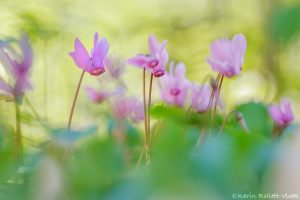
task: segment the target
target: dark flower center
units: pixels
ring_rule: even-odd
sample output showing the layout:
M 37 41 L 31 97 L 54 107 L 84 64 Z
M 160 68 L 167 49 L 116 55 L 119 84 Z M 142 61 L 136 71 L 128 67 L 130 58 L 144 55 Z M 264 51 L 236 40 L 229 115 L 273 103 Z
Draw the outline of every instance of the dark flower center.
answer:
M 159 62 L 157 59 L 153 59 L 155 60 L 151 60 L 148 64 L 149 69 L 150 68 L 154 68 L 158 66 Z
M 176 88 L 172 88 L 174 89 L 171 89 L 170 93 L 172 94 L 170 95 L 177 96 L 180 92 L 180 90 Z
M 105 72 L 105 71 L 104 67 L 98 67 L 100 68 L 95 68 L 92 70 L 91 70 L 90 74 L 96 76 L 97 76 Z
M 164 75 L 165 74 L 164 70 L 160 69 L 161 70 L 156 70 L 154 73 L 155 78 L 156 77 L 160 77 Z

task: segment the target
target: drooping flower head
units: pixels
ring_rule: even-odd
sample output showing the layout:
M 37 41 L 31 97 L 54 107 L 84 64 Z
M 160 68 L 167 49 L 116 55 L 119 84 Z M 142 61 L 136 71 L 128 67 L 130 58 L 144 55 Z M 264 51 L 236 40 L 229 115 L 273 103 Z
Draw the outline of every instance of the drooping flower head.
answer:
M 186 79 L 185 75 L 186 69 L 184 64 L 180 63 L 175 66 L 173 61 L 170 65 L 169 70 L 160 80 L 159 84 L 160 88 L 160 93 L 162 100 L 169 104 L 174 105 L 181 107 L 183 107 L 185 103 L 187 96 L 188 90 L 190 87 L 190 82 Z
M 206 85 L 195 85 L 195 83 L 192 87 L 192 91 L 191 104 L 192 108 L 196 110 L 198 112 L 203 112 L 207 111 L 210 99 L 211 94 L 211 90 L 209 86 L 205 84 Z
M 227 38 L 219 39 L 212 43 L 210 49 L 211 53 L 211 57 L 207 59 L 207 61 L 210 65 L 214 71 L 216 71 L 229 78 L 240 73 L 244 60 L 245 53 L 246 51 L 247 43 L 246 39 L 244 35 L 240 33 L 240 34 L 235 35 L 231 41 Z
M 105 72 L 104 64 L 104 60 L 108 52 L 109 48 L 108 42 L 107 42 L 106 38 L 102 38 L 99 42 L 98 39 L 98 33 L 96 32 L 94 36 L 94 46 L 91 50 L 90 56 L 86 49 L 78 38 L 75 39 L 74 48 L 74 52 L 70 52 L 69 55 L 71 56 L 78 67 L 86 71 L 92 75 L 97 76 Z
M 109 74 L 113 79 L 117 79 L 123 74 L 125 67 L 125 62 L 122 58 L 114 56 L 115 57 L 111 56 L 112 57 L 106 57 L 104 60 L 105 68 Z
M 198 112 L 203 112 L 207 111 L 209 104 L 211 93 L 211 89 L 208 84 L 200 85 L 193 84 L 192 89 L 191 105 L 193 109 L 194 109 Z M 222 107 L 222 103 L 220 98 L 218 98 L 217 106 Z M 213 106 L 215 100 L 215 98 L 211 103 Z
M 144 68 L 148 71 L 152 73 L 156 77 L 160 77 L 164 75 L 165 73 L 165 67 L 167 63 L 169 58 L 168 53 L 165 48 L 166 44 L 167 44 L 167 40 L 164 40 L 160 45 L 156 37 L 152 34 L 150 34 L 148 41 L 149 48 L 150 54 L 139 54 L 132 58 L 128 59 L 128 63 L 132 65 L 136 66 L 140 68 Z
M 102 91 L 99 91 L 93 88 L 93 87 L 88 86 L 85 88 L 86 92 L 86 93 L 90 100 L 95 103 L 101 103 L 108 99 L 111 95 L 109 92 L 101 90 Z
M 14 48 L 8 45 L 0 46 L 0 56 L 2 65 L 6 68 L 8 73 L 11 77 L 14 83 L 12 84 L 7 83 L 0 78 L 0 89 L 13 96 L 16 101 L 20 102 L 26 90 L 32 89 L 32 85 L 29 81 L 29 76 L 30 68 L 32 65 L 32 58 L 33 56 L 32 49 L 28 41 L 28 37 L 24 34 L 18 42 L 22 55 L 18 55 Z
M 277 105 L 270 105 L 268 110 L 270 115 L 277 126 L 284 127 L 288 125 L 293 121 L 294 117 L 290 102 L 286 99 L 282 99 L 280 103 Z
M 90 86 L 85 87 L 86 93 L 90 100 L 95 103 L 101 103 L 109 99 L 109 98 L 122 95 L 124 92 L 124 88 L 120 87 L 113 91 L 111 90 L 106 90 L 100 89 L 102 90 L 97 90 L 94 88 Z
M 122 98 L 116 98 L 114 102 L 113 109 L 114 114 L 116 118 L 116 119 L 121 120 L 128 118 L 132 120 L 137 123 L 144 120 L 143 103 L 134 97 L 124 97 Z

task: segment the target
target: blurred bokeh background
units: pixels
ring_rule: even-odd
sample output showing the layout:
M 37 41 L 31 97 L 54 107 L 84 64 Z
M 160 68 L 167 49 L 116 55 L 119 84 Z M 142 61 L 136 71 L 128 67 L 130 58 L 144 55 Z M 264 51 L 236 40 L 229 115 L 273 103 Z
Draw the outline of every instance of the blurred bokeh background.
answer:
M 89 49 L 92 44 L 94 32 L 98 31 L 100 36 L 104 36 L 108 39 L 110 46 L 109 54 L 121 56 L 125 59 L 140 52 L 147 52 L 147 40 L 149 33 L 153 33 L 161 40 L 168 39 L 167 49 L 172 60 L 185 62 L 187 68 L 187 76 L 191 81 L 200 82 L 209 74 L 216 76 L 204 59 L 209 56 L 209 44 L 218 37 L 230 37 L 235 34 L 241 32 L 247 37 L 248 45 L 243 72 L 239 77 L 225 81 L 224 89 L 222 93 L 227 112 L 235 105 L 252 99 L 257 100 L 262 100 L 267 103 L 278 100 L 283 96 L 290 98 L 297 117 L 300 107 L 299 103 L 300 45 L 300 3 L 296 0 L 247 0 L 243 1 L 227 0 L 132 0 L 128 1 L 116 0 L 90 0 L 86 1 L 78 0 L 13 0 L 0 0 L 0 38 L 19 37 L 22 32 L 27 32 L 33 45 L 34 53 L 34 63 L 32 71 L 32 80 L 34 88 L 27 96 L 40 116 L 56 126 L 64 126 L 66 122 L 76 85 L 81 72 L 75 65 L 68 54 L 73 48 L 74 38 L 78 36 Z M 73 125 L 78 127 L 95 122 L 95 115 L 101 111 L 105 105 L 97 106 L 91 105 L 83 91 L 80 94 Z M 141 71 L 128 65 L 124 77 L 130 94 L 141 95 Z M 0 101 L 1 120 L 10 120 L 14 117 L 10 113 L 14 106 Z M 91 76 L 86 76 L 83 85 L 91 85 L 102 88 L 97 79 Z M 0 75 L 5 77 L 4 71 L 0 67 Z M 30 130 L 34 130 L 34 126 L 30 126 Z M 29 133 L 34 134 L 35 130 Z

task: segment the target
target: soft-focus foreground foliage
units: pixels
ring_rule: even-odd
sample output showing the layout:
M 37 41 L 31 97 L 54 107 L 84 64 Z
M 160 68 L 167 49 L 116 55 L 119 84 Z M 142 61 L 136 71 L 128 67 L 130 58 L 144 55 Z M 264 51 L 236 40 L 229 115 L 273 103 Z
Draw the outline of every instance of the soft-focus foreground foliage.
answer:
M 299 182 L 300 178 L 299 168 L 300 140 L 297 119 L 300 82 L 298 78 L 300 58 L 299 27 L 300 6 L 297 1 L 243 1 L 243 5 L 231 0 L 201 1 L 166 0 L 162 1 L 73 1 L 36 1 L 0 0 L 0 179 L 0 199 L 41 199 L 45 200 L 68 199 L 124 199 L 128 200 L 153 199 L 202 199 L 206 200 L 231 199 L 234 194 L 284 194 L 300 196 Z M 149 32 L 148 51 L 146 47 L 146 38 Z M 94 43 L 92 33 L 99 31 L 95 36 Z M 141 69 L 134 68 L 128 64 L 134 65 Z M 148 93 L 143 96 L 146 87 Z M 70 115 L 71 102 L 74 97 Z
M 66 132 L 66 130 L 53 130 L 49 133 L 54 137 L 24 155 L 22 164 L 18 169 L 12 159 L 12 147 L 11 140 L 7 136 L 12 134 L 11 129 L 2 127 L 1 132 L 1 199 L 33 199 L 102 199 L 171 199 L 177 197 L 181 199 L 217 199 L 230 198 L 232 193 L 264 192 L 271 191 L 269 179 L 273 181 L 274 177 L 269 177 L 279 144 L 271 138 L 272 125 L 264 105 L 253 102 L 238 106 L 248 125 L 249 132 L 244 131 L 232 116 L 221 133 L 218 128 L 222 120 L 219 115 L 215 128 L 205 140 L 197 141 L 204 123 L 208 121 L 208 117 L 194 113 L 188 115 L 180 109 L 172 107 L 157 106 L 152 109 L 151 114 L 158 122 L 151 142 L 151 165 L 146 168 L 144 158 L 139 162 L 140 155 L 143 150 L 142 136 L 137 129 L 128 124 L 123 124 L 126 128 L 124 143 L 120 143 L 111 133 L 102 137 L 95 135 L 95 129 L 91 128 L 77 132 Z M 288 137 L 292 130 L 285 132 L 282 139 Z M 114 121 L 110 121 L 114 130 Z

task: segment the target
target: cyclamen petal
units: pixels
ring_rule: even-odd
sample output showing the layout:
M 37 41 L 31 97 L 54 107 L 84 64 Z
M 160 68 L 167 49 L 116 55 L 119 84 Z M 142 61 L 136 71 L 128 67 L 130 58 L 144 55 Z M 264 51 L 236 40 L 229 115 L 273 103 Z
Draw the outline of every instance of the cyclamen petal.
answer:
M 148 44 L 150 53 L 153 55 L 155 55 L 159 50 L 160 52 L 160 45 L 156 37 L 152 34 L 150 34 L 148 40 Z
M 125 69 L 125 62 L 122 58 L 114 56 L 115 57 L 106 57 L 104 60 L 105 70 L 106 68 L 110 76 L 114 79 L 118 79 L 123 73 Z
M 74 50 L 75 48 L 74 52 L 70 52 L 69 54 L 73 59 L 77 66 L 87 71 L 88 69 L 92 67 L 91 60 L 91 59 L 86 49 L 78 38 L 75 39 Z
M 11 47 L 12 46 L 4 45 L 0 50 L 0 55 L 2 64 L 6 67 L 7 71 L 14 81 L 14 85 L 10 85 L 1 80 L 0 83 L 0 89 L 12 95 L 17 102 L 20 102 L 26 90 L 32 89 L 32 85 L 29 81 L 29 71 L 32 64 L 32 59 L 33 55 L 31 46 L 29 44 L 27 36 L 23 35 L 18 43 L 21 50 L 22 55 L 18 55 L 16 50 Z
M 23 61 L 22 68 L 27 70 L 32 64 L 32 60 L 33 54 L 31 46 L 29 45 L 28 38 L 26 35 L 23 35 L 20 40 L 19 43 L 19 45 L 21 49 L 23 57 Z
M 99 43 L 98 40 L 98 33 L 96 32 L 94 36 L 94 46 L 91 50 L 91 55 L 88 54 L 88 52 L 84 46 L 78 38 L 76 38 L 74 46 L 74 52 L 70 52 L 70 56 L 71 56 L 78 67 L 86 71 L 92 75 L 97 76 L 105 72 L 104 64 L 104 60 L 108 52 L 109 48 L 108 41 L 104 38 L 102 38 Z
M 159 84 L 160 82 L 161 97 L 166 103 L 177 106 L 182 107 L 184 106 L 186 101 L 188 90 L 190 88 L 190 84 L 188 80 L 185 77 L 185 67 L 183 63 L 180 63 L 176 65 L 175 69 L 174 70 L 173 61 L 170 65 L 170 70 L 168 74 L 168 72 L 161 78 Z M 178 73 L 177 74 L 175 73 L 174 75 L 174 71 Z M 178 74 L 181 73 L 183 74 Z
M 286 99 L 284 99 L 278 104 L 280 105 L 270 105 L 268 110 L 270 115 L 275 123 L 279 126 L 284 127 L 291 123 L 293 121 L 294 117 L 290 102 Z
M 230 40 L 226 38 L 222 39 L 218 39 L 214 42 L 211 45 L 210 49 L 211 53 L 211 57 L 207 59 L 208 64 L 211 65 L 212 69 L 224 75 L 229 78 L 240 73 L 244 60 L 245 53 L 246 51 L 247 43 L 246 39 L 243 34 L 236 34 L 230 42 Z
M 108 52 L 108 43 L 106 39 L 104 37 L 103 40 L 102 38 L 96 47 L 92 55 L 92 59 L 93 61 L 94 67 L 104 67 L 104 63 L 103 65 L 104 59 L 105 57 Z
M 149 47 L 150 55 L 143 54 L 139 54 L 136 56 L 132 58 L 128 59 L 128 63 L 132 65 L 136 66 L 140 68 L 144 68 L 148 71 L 152 73 L 156 77 L 160 77 L 164 75 L 165 73 L 165 65 L 167 64 L 169 56 L 165 48 L 167 42 L 165 39 L 162 44 L 159 44 L 158 39 L 157 41 L 156 37 L 152 34 L 151 33 L 148 39 L 148 43 Z
M 85 88 L 87 96 L 89 97 L 92 102 L 97 103 L 101 103 L 108 99 L 111 95 L 109 92 L 102 91 L 98 91 L 91 87 L 88 86 Z
M 192 108 L 193 108 L 198 112 L 203 112 L 207 111 L 210 99 L 211 91 L 210 87 L 207 85 L 193 85 L 192 90 L 192 95 L 191 104 Z
M 152 59 L 153 61 L 153 57 L 152 57 L 145 55 L 139 54 L 141 55 L 138 55 L 129 59 L 128 58 L 128 63 L 137 67 L 142 68 L 148 68 L 148 64 L 149 64 Z
M 124 98 L 119 98 L 115 100 L 113 109 L 115 116 L 118 120 L 123 120 L 127 118 L 128 118 L 135 122 L 139 122 L 145 119 L 144 118 L 143 106 L 142 102 L 133 97 L 122 97 Z
M 2 90 L 9 94 L 13 95 L 13 88 L 5 82 L 4 81 L 0 79 L 0 90 Z

